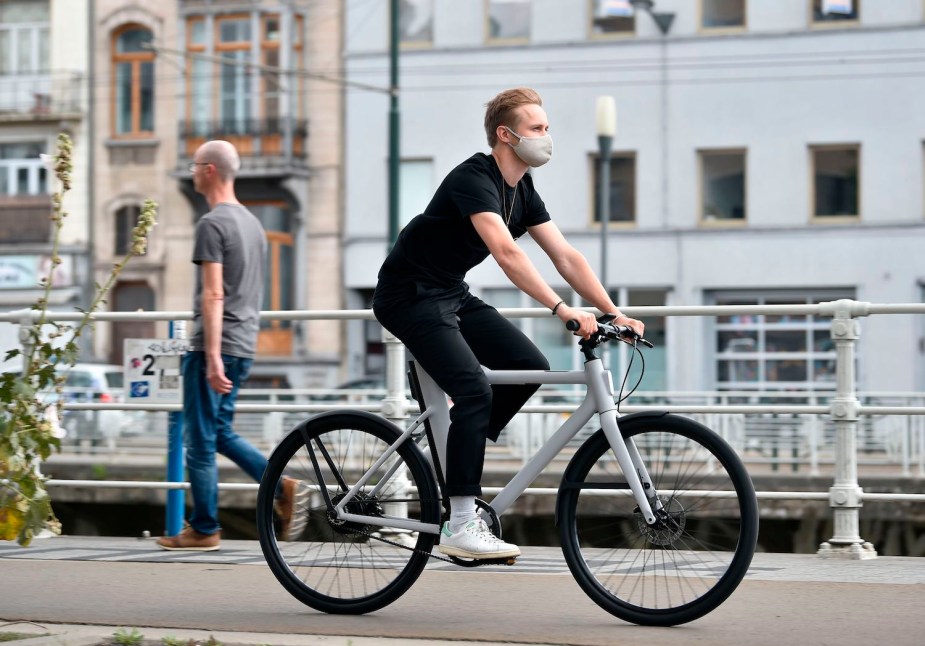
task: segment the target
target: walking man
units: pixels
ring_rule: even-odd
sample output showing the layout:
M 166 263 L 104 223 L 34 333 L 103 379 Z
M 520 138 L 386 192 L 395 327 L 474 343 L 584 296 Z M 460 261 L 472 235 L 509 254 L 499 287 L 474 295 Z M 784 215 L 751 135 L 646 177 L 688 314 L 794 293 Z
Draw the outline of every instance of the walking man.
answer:
M 157 545 L 166 550 L 210 551 L 219 550 L 221 529 L 218 520 L 218 476 L 216 452 L 228 457 L 257 482 L 261 479 L 268 461 L 254 446 L 233 431 L 232 425 L 238 390 L 247 377 L 256 354 L 260 306 L 262 302 L 267 245 L 266 236 L 260 221 L 237 200 L 234 189 L 234 180 L 240 164 L 238 153 L 229 141 L 208 141 L 196 151 L 190 169 L 195 190 L 205 197 L 210 209 L 196 224 L 192 261 L 197 266 L 190 348 L 182 361 L 184 439 L 193 510 L 187 527 L 177 536 L 158 538 Z M 283 541 L 297 535 L 305 527 L 307 490 L 299 481 L 284 476 L 278 488 L 277 503 Z

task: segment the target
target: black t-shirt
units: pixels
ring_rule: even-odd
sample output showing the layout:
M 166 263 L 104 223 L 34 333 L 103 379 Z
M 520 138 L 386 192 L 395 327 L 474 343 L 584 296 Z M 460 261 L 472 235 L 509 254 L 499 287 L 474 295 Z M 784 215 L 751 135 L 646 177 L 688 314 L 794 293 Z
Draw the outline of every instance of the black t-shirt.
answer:
M 411 282 L 425 287 L 448 288 L 461 284 L 468 270 L 482 262 L 490 253 L 475 228 L 469 216 L 483 212 L 498 213 L 507 223 L 510 210 L 508 229 L 516 240 L 531 227 L 551 220 L 542 200 L 535 190 L 531 176 L 527 173 L 513 189 L 505 183 L 495 160 L 491 155 L 477 153 L 452 170 L 440 185 L 424 212 L 413 219 L 401 232 L 379 273 L 380 286 L 397 287 Z

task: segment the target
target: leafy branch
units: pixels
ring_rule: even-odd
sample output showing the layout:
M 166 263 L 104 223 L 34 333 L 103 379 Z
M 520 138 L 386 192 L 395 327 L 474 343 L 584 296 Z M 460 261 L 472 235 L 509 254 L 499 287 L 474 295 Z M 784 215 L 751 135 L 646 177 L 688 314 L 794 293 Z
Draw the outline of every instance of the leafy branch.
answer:
M 31 325 L 21 325 L 20 339 L 24 349 L 7 351 L 4 360 L 22 357 L 22 374 L 9 372 L 0 375 L 0 507 L 0 540 L 16 540 L 25 547 L 43 528 L 59 534 L 61 527 L 53 512 L 45 484 L 46 479 L 37 466 L 59 448 L 63 433 L 58 424 L 58 410 L 67 371 L 77 362 L 79 349 L 77 341 L 87 326 L 93 326 L 93 314 L 102 305 L 121 272 L 132 258 L 145 253 L 149 234 L 156 223 L 157 203 L 145 200 L 132 235 L 132 246 L 122 260 L 115 264 L 107 282 L 97 286 L 94 298 L 75 327 L 49 320 L 48 307 L 58 266 L 62 263 L 59 253 L 60 235 L 67 213 L 63 207 L 64 194 L 71 188 L 72 144 L 68 135 L 59 134 L 52 168 L 61 188 L 52 195 L 52 249 L 47 274 L 40 279 L 42 294 L 34 305 Z M 43 331 L 50 326 L 53 330 L 47 334 Z

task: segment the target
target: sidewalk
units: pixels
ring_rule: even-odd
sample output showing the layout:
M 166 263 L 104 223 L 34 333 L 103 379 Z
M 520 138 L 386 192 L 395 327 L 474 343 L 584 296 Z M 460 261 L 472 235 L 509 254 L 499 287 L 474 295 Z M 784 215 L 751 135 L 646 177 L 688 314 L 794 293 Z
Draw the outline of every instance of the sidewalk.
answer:
M 184 646 L 191 642 L 205 646 L 213 639 L 225 646 L 465 646 L 473 643 L 482 646 L 506 646 L 500 642 L 476 642 L 452 640 L 410 640 L 406 638 L 384 638 L 345 636 L 337 636 L 210 631 L 185 629 L 142 628 L 137 630 L 143 636 L 145 644 L 163 644 L 162 639 L 181 639 Z M 112 636 L 120 629 L 130 634 L 133 629 L 128 627 L 70 624 L 57 624 L 13 623 L 7 626 L 5 621 L 0 620 L 0 642 L 11 646 L 96 646 L 115 643 Z M 6 631 L 36 636 L 7 642 L 2 642 L 2 636 Z
M 58 537 L 35 541 L 30 549 L 0 542 L 0 632 L 51 633 L 55 636 L 10 642 L 14 646 L 89 646 L 108 642 L 119 627 L 138 630 L 152 646 L 165 636 L 206 643 L 211 635 L 223 644 L 298 646 L 359 646 L 495 644 L 510 643 L 609 646 L 616 644 L 742 646 L 818 645 L 863 646 L 920 646 L 925 632 L 925 558 L 883 557 L 868 561 L 825 560 L 813 555 L 757 554 L 746 578 L 730 599 L 714 612 L 690 624 L 673 628 L 647 628 L 621 622 L 600 609 L 585 596 L 572 578 L 557 548 L 525 547 L 515 567 L 460 568 L 434 561 L 407 594 L 383 610 L 364 616 L 328 615 L 311 610 L 290 596 L 272 576 L 255 541 L 224 541 L 220 552 L 202 553 L 165 552 L 156 548 L 152 539 Z

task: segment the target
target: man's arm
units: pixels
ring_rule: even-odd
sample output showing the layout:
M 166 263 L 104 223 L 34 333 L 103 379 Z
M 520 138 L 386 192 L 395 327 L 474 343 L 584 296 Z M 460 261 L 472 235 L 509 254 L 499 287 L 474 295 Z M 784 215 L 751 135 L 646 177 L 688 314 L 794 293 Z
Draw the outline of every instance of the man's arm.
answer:
M 514 285 L 551 310 L 555 308 L 555 314 L 564 322 L 571 320 L 578 320 L 580 327 L 575 333 L 586 338 L 598 329 L 593 314 L 569 307 L 544 280 L 527 255 L 516 243 L 499 215 L 491 212 L 484 212 L 470 216 L 476 230 L 501 268 Z
M 224 371 L 224 366 L 221 356 L 221 348 L 224 305 L 223 276 L 223 264 L 204 260 L 201 264 L 202 278 L 202 296 L 201 307 L 206 363 L 206 374 L 208 383 L 217 393 L 228 394 L 232 388 L 232 383 L 227 378 Z
M 621 314 L 582 253 L 573 247 L 565 238 L 556 224 L 552 220 L 529 228 L 531 236 L 550 258 L 560 275 L 587 301 L 591 303 L 602 312 L 616 314 L 618 318 L 617 323 L 631 327 L 641 336 L 644 331 L 644 323 Z

